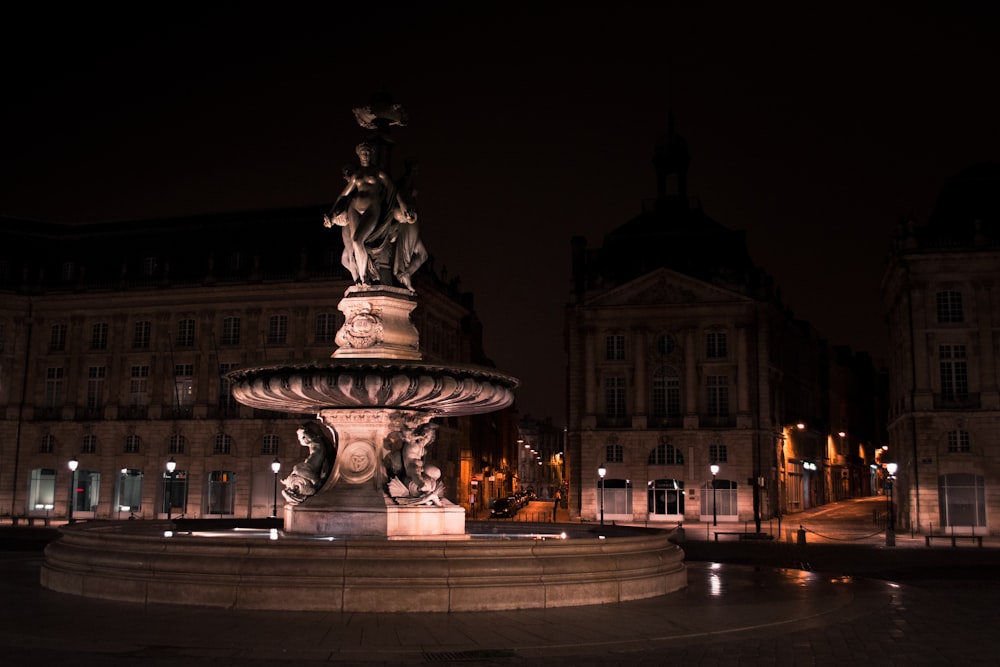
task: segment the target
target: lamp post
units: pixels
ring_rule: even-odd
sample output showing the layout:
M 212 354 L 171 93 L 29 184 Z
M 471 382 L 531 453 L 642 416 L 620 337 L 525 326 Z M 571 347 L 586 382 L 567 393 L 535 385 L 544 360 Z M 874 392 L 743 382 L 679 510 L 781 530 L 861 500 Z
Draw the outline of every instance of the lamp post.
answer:
M 166 493 L 167 517 L 168 521 L 171 521 L 172 499 L 172 490 L 174 478 L 174 474 L 176 469 L 176 462 L 173 455 L 166 464 L 166 468 L 168 475 L 168 479 Z
M 281 465 L 280 460 L 276 457 L 270 465 L 274 475 L 273 505 L 271 518 L 277 518 L 277 489 L 278 475 Z
M 716 492 L 716 476 L 721 468 L 716 464 L 712 464 L 710 468 L 712 475 L 712 486 L 713 522 L 713 526 L 717 526 L 717 515 Z
M 73 512 L 75 502 L 76 488 L 76 473 L 79 463 L 77 457 L 73 456 L 68 463 L 69 470 L 71 471 L 70 486 L 68 501 L 67 518 L 67 522 L 71 524 L 74 523 Z
M 895 526 L 894 515 L 893 492 L 893 483 L 898 466 L 896 463 L 891 462 L 886 464 L 887 477 L 888 515 L 888 522 L 886 532 L 886 546 L 895 546 Z
M 604 479 L 607 472 L 605 465 L 602 463 L 598 469 L 598 473 L 600 480 L 600 524 L 603 528 L 604 522 Z

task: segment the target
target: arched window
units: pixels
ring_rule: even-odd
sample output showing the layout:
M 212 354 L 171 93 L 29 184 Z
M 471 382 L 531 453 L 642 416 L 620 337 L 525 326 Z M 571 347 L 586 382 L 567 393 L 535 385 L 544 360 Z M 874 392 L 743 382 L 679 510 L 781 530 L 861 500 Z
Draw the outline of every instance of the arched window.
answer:
M 684 461 L 681 452 L 668 443 L 663 442 L 650 452 L 648 460 L 648 465 L 683 465 Z

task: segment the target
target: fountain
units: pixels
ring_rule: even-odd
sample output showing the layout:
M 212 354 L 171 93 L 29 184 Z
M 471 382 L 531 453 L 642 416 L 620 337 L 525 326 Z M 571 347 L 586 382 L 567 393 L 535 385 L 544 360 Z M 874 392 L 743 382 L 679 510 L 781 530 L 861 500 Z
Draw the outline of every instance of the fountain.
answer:
M 437 431 L 433 419 L 493 412 L 512 405 L 517 379 L 489 367 L 424 362 L 411 314 L 418 301 L 410 278 L 428 256 L 419 238 L 411 172 L 395 182 L 389 177 L 390 126 L 406 124 L 403 108 L 383 99 L 354 111 L 360 125 L 375 132 L 356 148 L 360 166 L 346 176 L 347 184 L 323 222 L 329 228 L 341 227 L 344 240 L 343 263 L 355 280 L 338 305 L 346 320 L 334 339 L 338 346 L 329 359 L 269 363 L 239 367 L 228 374 L 236 400 L 259 409 L 318 415 L 298 429 L 298 439 L 309 453 L 282 482 L 284 499 L 283 531 L 205 534 L 164 522 L 75 524 L 47 548 L 41 577 L 44 587 L 67 593 L 120 600 L 264 609 L 356 611 L 459 611 L 554 607 L 624 601 L 666 594 L 687 585 L 682 552 L 663 531 L 579 526 L 475 536 L 466 530 L 465 509 L 447 500 L 441 470 L 428 457 Z

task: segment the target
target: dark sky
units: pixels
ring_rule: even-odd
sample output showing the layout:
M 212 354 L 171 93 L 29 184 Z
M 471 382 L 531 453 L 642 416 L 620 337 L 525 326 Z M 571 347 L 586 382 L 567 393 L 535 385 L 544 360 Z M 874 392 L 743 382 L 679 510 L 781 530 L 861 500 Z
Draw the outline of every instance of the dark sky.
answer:
M 342 186 L 341 169 L 364 134 L 350 112 L 384 87 L 410 111 L 410 126 L 396 130 L 397 156 L 419 159 L 421 231 L 427 248 L 476 299 L 489 353 L 500 368 L 521 378 L 520 410 L 564 423 L 562 310 L 569 292 L 569 239 L 578 233 L 598 247 L 605 233 L 632 218 L 656 192 L 651 159 L 655 140 L 666 131 L 669 108 L 693 155 L 688 188 L 711 216 L 729 228 L 746 230 L 752 258 L 774 276 L 794 314 L 811 322 L 830 341 L 885 358 L 886 336 L 877 292 L 893 227 L 902 214 L 924 223 L 946 179 L 974 162 L 1000 159 L 1000 14 L 987 3 L 899 3 L 896 10 L 867 3 L 642 3 L 620 2 L 585 5 L 487 2 L 375 3 L 317 9 L 310 3 L 180 3 L 82 4 L 39 10 L 5 10 L 0 26 L 3 85 L 0 116 L 0 215 L 72 222 L 135 219 L 331 203 Z

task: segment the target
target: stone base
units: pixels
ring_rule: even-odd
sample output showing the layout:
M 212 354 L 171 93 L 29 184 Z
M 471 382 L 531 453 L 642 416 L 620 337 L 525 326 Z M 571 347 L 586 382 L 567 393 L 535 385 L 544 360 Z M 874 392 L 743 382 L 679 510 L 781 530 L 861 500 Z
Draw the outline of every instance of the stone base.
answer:
M 300 506 L 286 505 L 284 512 L 284 529 L 287 534 L 298 535 L 343 537 L 350 536 L 404 538 L 417 538 L 465 536 L 465 509 L 444 499 L 444 506 L 399 506 L 371 485 L 340 485 L 332 492 L 321 493 Z

